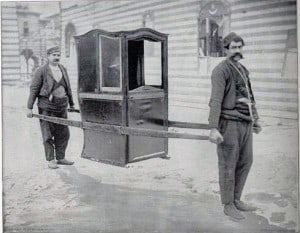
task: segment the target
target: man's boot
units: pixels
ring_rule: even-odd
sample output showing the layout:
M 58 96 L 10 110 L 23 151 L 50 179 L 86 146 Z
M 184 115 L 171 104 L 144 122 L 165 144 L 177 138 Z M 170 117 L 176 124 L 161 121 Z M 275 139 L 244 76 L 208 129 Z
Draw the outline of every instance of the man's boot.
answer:
M 239 200 L 235 200 L 234 203 L 235 206 L 238 210 L 243 211 L 256 211 L 257 209 L 257 208 L 245 203 L 246 202 L 243 202 Z
M 66 160 L 67 159 L 59 159 L 58 161 L 57 159 L 57 164 L 64 165 L 73 165 L 74 163 L 74 162 Z
M 48 162 L 48 167 L 51 169 L 57 169 L 58 167 L 58 166 L 55 161 L 54 159 Z
M 225 204 L 224 207 L 224 214 L 228 216 L 234 218 L 232 219 L 240 220 L 245 219 L 245 218 L 241 212 L 237 209 L 233 203 L 228 203 L 230 204 Z

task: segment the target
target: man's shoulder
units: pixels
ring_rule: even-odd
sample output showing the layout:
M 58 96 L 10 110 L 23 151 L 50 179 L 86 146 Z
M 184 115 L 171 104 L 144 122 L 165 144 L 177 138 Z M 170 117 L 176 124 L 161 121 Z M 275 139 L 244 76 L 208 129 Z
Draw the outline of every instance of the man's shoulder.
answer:
M 59 63 L 59 67 L 64 70 L 67 70 L 66 67 Z
M 226 59 L 223 60 L 215 66 L 213 70 L 211 71 L 214 73 L 224 72 L 228 69 L 228 65 Z
M 223 60 L 217 64 L 215 68 L 213 69 L 223 69 L 227 68 L 227 62 L 225 58 L 224 60 Z
M 240 63 L 244 70 L 246 71 L 247 75 L 249 75 L 249 71 L 245 66 L 244 64 Z
M 40 72 L 46 70 L 48 66 L 48 64 L 44 64 L 44 65 L 38 67 L 36 71 L 36 72 Z

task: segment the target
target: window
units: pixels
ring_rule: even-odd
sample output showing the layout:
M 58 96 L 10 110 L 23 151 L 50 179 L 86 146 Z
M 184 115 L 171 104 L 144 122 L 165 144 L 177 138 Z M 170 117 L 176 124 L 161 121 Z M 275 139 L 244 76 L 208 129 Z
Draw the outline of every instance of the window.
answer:
M 129 83 L 129 90 L 133 90 L 143 86 L 150 86 L 162 89 L 162 73 L 161 46 L 161 42 L 157 42 L 145 40 L 139 40 L 135 41 L 128 41 L 128 61 Z M 149 46 L 152 47 L 155 54 L 155 56 L 151 56 L 145 52 Z
M 224 36 L 226 36 L 229 32 L 229 26 L 230 22 L 229 17 L 230 16 L 229 7 L 225 6 L 223 2 L 213 1 L 203 7 L 200 13 L 198 24 L 198 32 L 199 56 L 202 57 L 207 56 L 216 57 L 220 57 L 225 56 L 222 41 Z
M 145 40 L 144 43 L 144 48 L 145 52 L 144 57 L 144 79 L 145 85 L 148 85 L 156 87 L 162 88 L 162 74 L 161 53 L 161 42 L 154 42 Z M 152 56 L 152 54 L 147 54 L 146 52 L 148 47 L 151 47 L 154 55 L 156 56 Z
M 100 60 L 100 91 L 112 91 L 116 92 L 121 91 L 121 70 L 122 72 L 121 65 L 121 39 L 119 38 L 108 37 L 104 36 L 100 36 L 99 39 L 100 57 L 99 62 Z
M 29 28 L 28 23 L 29 22 L 25 21 L 23 23 L 23 33 L 24 37 L 27 37 L 29 34 Z
M 76 31 L 75 26 L 71 23 L 67 24 L 67 25 L 65 29 L 65 55 L 66 57 L 70 57 L 71 44 L 71 40 L 74 35 L 76 35 Z

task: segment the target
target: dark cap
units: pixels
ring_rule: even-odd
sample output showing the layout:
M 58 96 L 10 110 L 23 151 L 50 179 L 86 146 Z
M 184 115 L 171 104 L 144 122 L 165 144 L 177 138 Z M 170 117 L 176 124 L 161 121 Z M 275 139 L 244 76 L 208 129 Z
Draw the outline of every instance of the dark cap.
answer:
M 51 47 L 47 49 L 47 55 L 49 55 L 55 52 L 60 52 L 60 50 L 59 46 L 53 46 L 55 47 Z
M 223 46 L 226 48 L 228 48 L 230 44 L 232 41 L 239 42 L 241 41 L 243 46 L 245 45 L 244 42 L 244 41 L 240 36 L 233 32 L 229 33 L 225 38 L 224 36 L 223 42 Z

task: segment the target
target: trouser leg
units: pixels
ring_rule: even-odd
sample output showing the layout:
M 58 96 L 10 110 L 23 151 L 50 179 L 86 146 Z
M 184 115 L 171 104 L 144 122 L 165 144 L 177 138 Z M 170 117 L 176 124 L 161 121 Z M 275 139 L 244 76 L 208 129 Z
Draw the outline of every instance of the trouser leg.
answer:
M 240 200 L 244 186 L 245 186 L 246 180 L 250 170 L 253 160 L 253 142 L 252 127 L 251 123 L 244 123 L 246 122 L 240 124 L 244 124 L 243 127 L 239 127 L 244 131 L 240 133 L 244 136 L 241 139 L 240 154 L 239 159 L 237 163 L 235 175 L 235 189 L 234 198 L 238 200 Z
M 55 124 L 54 141 L 55 146 L 56 158 L 57 160 L 66 158 L 65 157 L 65 153 L 68 143 L 70 136 L 69 130 L 68 126 L 63 125 Z M 57 117 L 66 118 L 67 118 L 67 112 L 65 111 L 56 115 Z
M 226 204 L 230 203 L 234 201 L 235 183 L 235 173 L 237 158 L 238 158 L 239 148 L 238 137 L 237 124 L 235 121 L 231 121 L 223 119 L 221 119 L 219 129 L 223 136 L 224 140 L 221 144 L 218 144 L 217 149 L 218 156 L 219 178 L 220 191 L 222 204 Z
M 54 159 L 54 141 L 53 139 L 54 127 L 53 123 L 47 121 L 41 120 L 40 119 L 40 124 L 43 141 L 46 159 L 48 161 L 50 161 Z M 45 110 L 39 109 L 39 114 L 49 116 L 51 116 L 50 112 L 49 112 Z

